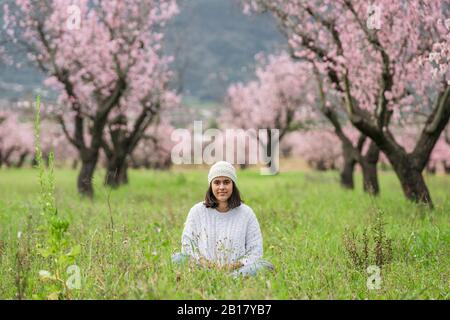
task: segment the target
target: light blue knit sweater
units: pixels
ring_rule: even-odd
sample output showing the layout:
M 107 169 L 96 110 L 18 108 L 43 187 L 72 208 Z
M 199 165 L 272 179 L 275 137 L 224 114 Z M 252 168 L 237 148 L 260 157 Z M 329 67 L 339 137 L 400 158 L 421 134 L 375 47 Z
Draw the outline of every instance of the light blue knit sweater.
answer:
M 238 207 L 223 213 L 211 208 L 206 208 L 202 201 L 191 207 L 191 209 L 186 220 L 182 236 L 182 253 L 190 255 L 197 260 L 202 256 L 208 260 L 222 265 L 240 261 L 245 265 L 255 262 L 263 256 L 263 240 L 258 221 L 255 214 L 251 208 L 243 203 Z

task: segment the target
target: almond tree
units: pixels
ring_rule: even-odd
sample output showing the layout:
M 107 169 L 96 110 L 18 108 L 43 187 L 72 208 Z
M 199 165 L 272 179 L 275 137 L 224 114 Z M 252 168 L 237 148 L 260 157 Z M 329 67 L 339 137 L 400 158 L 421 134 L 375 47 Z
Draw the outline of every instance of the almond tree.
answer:
M 161 121 L 150 125 L 145 132 L 143 137 L 130 157 L 131 165 L 135 168 L 143 167 L 149 169 L 167 169 L 171 164 L 171 150 L 174 144 L 170 137 L 172 132 L 174 129 L 167 120 L 161 118 Z
M 243 128 L 280 128 L 280 140 L 288 133 L 301 128 L 306 129 L 318 125 L 325 117 L 334 128 L 335 133 L 342 147 L 343 162 L 340 177 L 341 185 L 350 189 L 354 188 L 353 176 L 355 164 L 360 163 L 363 173 L 363 186 L 365 191 L 375 195 L 379 193 L 379 186 L 376 165 L 378 161 L 379 149 L 374 143 L 370 142 L 368 149 L 362 152 L 368 138 L 364 135 L 348 129 L 344 130 L 345 122 L 337 107 L 332 106 L 329 100 L 325 101 L 323 83 L 314 77 L 313 64 L 306 61 L 293 61 L 286 52 L 281 54 L 269 57 L 268 61 L 259 60 L 260 64 L 256 71 L 258 81 L 253 81 L 245 85 L 239 84 L 231 86 L 229 90 L 228 101 L 229 109 L 227 115 L 232 119 L 227 121 Z M 357 139 L 351 139 L 356 135 Z M 322 141 L 317 140 L 318 145 Z
M 271 157 L 272 144 L 271 129 L 279 129 L 279 142 L 288 133 L 298 129 L 307 127 L 309 123 L 314 121 L 313 114 L 307 109 L 311 109 L 313 95 L 305 95 L 302 89 L 306 82 L 302 75 L 306 77 L 299 64 L 292 64 L 290 57 L 286 54 L 268 56 L 267 59 L 261 55 L 258 59 L 259 65 L 255 72 L 257 79 L 244 84 L 240 83 L 234 84 L 229 87 L 226 102 L 228 108 L 223 116 L 222 121 L 228 125 L 244 129 L 266 130 L 267 136 L 264 141 L 258 138 L 258 142 L 267 148 L 267 157 Z
M 17 114 L 10 112 L 0 112 L 0 169 L 3 164 L 9 167 L 13 166 L 16 167 L 22 167 L 27 157 L 32 155 L 34 150 L 33 145 L 34 139 L 31 123 L 21 122 Z
M 335 170 L 339 167 L 342 167 L 342 148 L 340 145 L 340 141 L 333 131 L 327 128 L 319 128 L 306 131 L 296 131 L 288 134 L 282 143 L 284 147 L 289 149 L 289 155 L 294 156 L 298 156 L 305 160 L 312 169 L 322 171 L 331 170 Z
M 432 51 L 434 43 L 440 43 L 448 40 L 446 27 L 441 22 L 445 16 L 445 1 L 433 0 L 392 1 L 384 0 L 377 1 L 375 6 L 360 0 L 314 0 L 310 1 L 294 0 L 244 0 L 244 11 L 269 11 L 276 17 L 289 42 L 293 56 L 313 60 L 322 81 L 327 82 L 326 87 L 333 87 L 344 103 L 348 118 L 359 131 L 372 139 L 389 160 L 400 182 L 406 197 L 413 201 L 423 203 L 433 208 L 431 196 L 422 174 L 433 149 L 450 117 L 450 86 L 447 81 L 448 75 L 442 70 L 433 74 L 433 66 L 424 59 Z M 413 112 L 426 110 L 426 114 L 423 118 L 421 133 L 412 152 L 407 153 L 390 130 L 391 119 L 406 112 Z
M 175 106 L 180 105 L 179 97 L 172 92 L 165 89 L 168 79 L 165 79 L 155 71 L 151 72 L 156 76 L 151 91 L 143 90 L 141 86 L 142 81 L 135 82 L 138 86 L 132 90 L 134 94 L 127 94 L 125 98 L 119 103 L 119 107 L 111 114 L 108 122 L 107 131 L 108 135 L 102 141 L 102 147 L 105 153 L 107 160 L 107 170 L 105 178 L 105 184 L 114 187 L 124 184 L 128 182 L 127 161 L 139 145 L 142 139 L 147 141 L 153 139 L 158 141 L 158 132 L 148 129 L 154 127 L 163 118 L 169 118 L 168 112 Z M 152 74 L 144 74 L 139 75 L 147 78 L 144 81 L 151 79 Z M 155 156 L 161 155 L 160 149 L 154 148 Z M 147 154 L 151 151 L 147 147 Z
M 149 79 L 141 75 L 160 69 L 159 65 L 167 61 L 160 56 L 162 34 L 159 29 L 178 11 L 174 0 L 146 0 L 142 1 L 124 0 L 95 1 L 82 0 L 68 1 L 46 0 L 10 0 L 4 7 L 4 18 L 6 33 L 9 38 L 23 46 L 29 52 L 29 58 L 49 77 L 45 83 L 60 91 L 58 102 L 63 108 L 58 119 L 69 142 L 75 146 L 81 160 L 81 168 L 78 178 L 78 189 L 81 194 L 93 197 L 92 179 L 105 133 L 105 128 L 112 112 L 125 102 L 127 95 L 136 94 L 136 87 L 141 89 L 139 97 L 145 96 L 144 91 L 151 92 L 154 86 L 160 86 L 155 78 Z M 149 109 L 154 107 L 152 99 L 140 106 L 145 109 L 146 116 L 151 113 Z M 90 139 L 85 139 L 86 134 Z
M 441 135 L 434 148 L 427 163 L 426 168 L 427 172 L 431 173 L 435 173 L 440 166 L 444 171 L 444 172 L 449 173 L 450 169 L 450 145 L 446 143 L 445 139 L 445 135 Z M 405 148 L 406 152 L 413 152 L 415 145 L 415 143 L 421 132 L 419 128 L 413 123 L 409 123 L 401 126 L 396 126 L 392 127 L 392 131 L 395 136 L 401 145 Z

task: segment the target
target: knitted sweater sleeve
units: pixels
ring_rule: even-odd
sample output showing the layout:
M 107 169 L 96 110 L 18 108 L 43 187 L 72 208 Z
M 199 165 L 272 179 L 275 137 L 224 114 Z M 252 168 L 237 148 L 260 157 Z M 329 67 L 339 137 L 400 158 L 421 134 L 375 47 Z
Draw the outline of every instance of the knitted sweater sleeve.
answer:
M 186 254 L 197 260 L 199 259 L 199 254 L 198 245 L 199 235 L 197 231 L 196 224 L 197 209 L 194 205 L 189 212 L 186 220 L 184 225 L 184 229 L 182 235 L 182 246 L 181 250 L 183 254 Z
M 245 255 L 239 260 L 245 265 L 251 264 L 262 258 L 263 254 L 263 241 L 261 232 L 259 224 L 256 216 L 253 211 L 252 212 L 247 228 L 245 240 Z

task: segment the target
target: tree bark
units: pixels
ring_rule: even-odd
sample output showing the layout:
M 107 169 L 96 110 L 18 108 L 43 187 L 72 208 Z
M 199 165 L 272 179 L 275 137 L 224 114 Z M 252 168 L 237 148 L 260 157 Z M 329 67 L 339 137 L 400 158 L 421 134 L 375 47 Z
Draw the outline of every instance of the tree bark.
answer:
M 141 167 L 142 166 L 144 165 L 134 158 L 131 154 L 129 158 L 131 166 L 133 169 L 137 169 Z
M 347 147 L 343 147 L 343 154 L 344 164 L 340 174 L 340 182 L 342 186 L 343 187 L 347 189 L 354 189 L 354 170 L 356 163 L 356 161 L 353 155 L 352 150 Z
M 92 198 L 94 194 L 93 183 L 92 183 L 95 170 L 98 159 L 98 150 L 96 151 L 86 151 L 82 153 L 84 153 L 81 157 L 81 168 L 80 172 L 78 176 L 77 184 L 78 192 L 82 195 L 87 197 Z
M 266 129 L 266 137 L 267 141 L 263 141 L 258 138 L 258 142 L 260 147 L 264 150 L 262 153 L 264 162 L 267 161 L 265 165 L 268 173 L 273 175 L 279 173 L 279 153 L 276 151 L 280 142 L 286 132 L 279 133 L 274 136 L 272 134 L 272 129 Z M 272 157 L 276 157 L 273 160 Z M 271 140 L 274 138 L 274 141 Z M 275 151 L 275 153 L 273 152 L 271 151 Z
M 443 161 L 443 164 L 444 170 L 446 174 L 450 174 L 450 164 L 449 164 L 445 161 Z
M 433 208 L 433 203 L 429 191 L 422 174 L 422 170 L 416 170 L 411 163 L 410 159 L 407 158 L 399 159 L 393 155 L 387 155 L 399 179 L 404 193 L 407 199 L 417 203 L 423 203 L 427 205 L 431 208 Z M 396 159 L 396 161 L 392 160 Z
M 270 129 L 268 129 L 266 130 L 267 134 L 267 144 L 266 142 L 267 149 L 267 153 L 268 159 L 271 159 L 267 164 L 267 167 L 270 168 L 272 164 L 272 141 L 271 133 Z
M 344 163 L 343 169 L 341 173 L 341 185 L 345 188 L 353 189 L 354 187 L 353 177 L 354 167 L 356 163 L 359 163 L 362 169 L 363 175 L 363 190 L 373 195 L 379 195 L 379 188 L 377 172 L 377 165 L 379 158 L 379 154 L 380 150 L 371 139 L 369 149 L 365 157 L 362 153 L 363 147 L 367 137 L 364 133 L 361 133 L 358 139 L 356 148 L 347 136 L 342 129 L 338 115 L 332 108 L 327 107 L 325 94 L 321 78 L 317 69 L 314 68 L 320 96 L 321 105 L 321 111 L 334 127 L 336 135 L 340 140 L 342 144 Z M 332 76 L 329 77 L 333 80 Z
M 372 195 L 379 195 L 379 186 L 377 170 L 377 164 L 379 159 L 379 155 L 380 151 L 376 144 L 372 141 L 370 141 L 369 148 L 366 155 L 362 156 L 360 163 L 362 169 L 363 177 L 363 187 L 364 191 Z
M 146 129 L 154 122 L 155 118 L 159 111 L 161 106 L 159 101 L 147 106 L 143 106 L 140 114 L 134 122 L 133 128 L 130 133 L 126 130 L 128 121 L 126 115 L 120 114 L 108 124 L 109 128 L 110 142 L 108 142 L 103 138 L 101 142 L 102 146 L 108 161 L 106 174 L 104 182 L 107 185 L 111 187 L 116 188 L 124 184 L 128 183 L 128 167 L 127 160 L 128 156 L 132 154 L 139 142 L 144 136 Z
M 107 170 L 104 183 L 108 186 L 115 188 L 128 183 L 128 176 L 127 172 L 128 166 L 126 161 L 126 157 L 113 157 L 113 159 L 108 159 Z
M 390 116 L 386 114 L 386 119 L 378 118 L 379 123 L 375 124 L 372 122 L 368 113 L 358 107 L 351 96 L 348 79 L 346 78 L 345 87 L 347 110 L 350 119 L 354 126 L 371 138 L 386 155 L 400 181 L 405 197 L 413 202 L 425 204 L 432 210 L 434 206 L 429 191 L 422 175 L 424 169 L 429 160 L 432 151 L 440 135 L 448 123 L 450 116 L 450 86 L 445 87 L 439 94 L 434 106 L 432 112 L 428 117 L 424 127 L 414 149 L 411 153 L 407 153 L 402 146 L 398 144 L 390 131 L 388 125 Z
M 118 115 L 109 125 L 109 130 L 112 147 L 109 146 L 105 140 L 102 140 L 102 146 L 107 159 L 107 169 L 104 181 L 104 184 L 113 188 L 116 188 L 128 182 L 127 175 L 127 166 L 126 162 L 127 156 L 131 151 L 127 137 L 127 133 L 125 128 L 127 124 L 127 118 L 123 115 Z
M 6 166 L 7 167 L 11 167 L 11 165 L 10 158 L 16 148 L 14 147 L 9 148 L 11 149 L 6 149 L 6 151 L 3 155 L 2 159 L 1 160 L 2 163 L 0 165 L 4 163 Z
M 379 193 L 379 188 L 377 171 L 376 164 L 375 165 L 371 164 L 366 164 L 361 166 L 363 175 L 363 187 L 364 191 L 372 195 L 378 195 Z
M 22 168 L 26 158 L 28 154 L 28 152 L 25 152 L 21 154 L 18 161 L 15 166 L 18 168 Z
M 78 166 L 78 160 L 76 159 L 75 158 L 72 162 L 71 168 L 74 170 L 76 170 Z
M 365 156 L 362 152 L 364 144 L 367 138 L 364 134 L 360 135 L 356 146 L 355 147 L 343 131 L 336 114 L 330 109 L 323 108 L 322 111 L 324 115 L 328 118 L 335 129 L 335 133 L 342 143 L 342 149 L 344 161 L 344 165 L 340 175 L 341 179 L 341 185 L 345 188 L 350 189 L 354 189 L 354 181 L 353 174 L 356 163 L 358 163 L 361 167 L 363 175 L 363 190 L 372 195 L 378 195 L 380 191 L 379 187 L 377 169 L 377 165 L 379 158 L 379 154 L 380 150 L 374 142 L 370 141 L 369 148 Z

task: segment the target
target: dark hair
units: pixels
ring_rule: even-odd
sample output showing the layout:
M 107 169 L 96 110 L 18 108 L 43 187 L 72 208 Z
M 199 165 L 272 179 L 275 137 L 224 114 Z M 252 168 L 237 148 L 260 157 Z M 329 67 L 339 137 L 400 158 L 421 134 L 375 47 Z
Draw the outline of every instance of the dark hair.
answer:
M 232 181 L 233 185 L 233 190 L 231 195 L 227 202 L 228 202 L 228 206 L 230 210 L 240 206 L 243 201 L 240 196 L 240 193 L 234 181 Z M 207 208 L 214 208 L 218 207 L 218 202 L 216 198 L 213 193 L 211 183 L 210 183 L 209 187 L 206 193 L 204 204 Z

